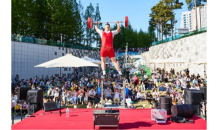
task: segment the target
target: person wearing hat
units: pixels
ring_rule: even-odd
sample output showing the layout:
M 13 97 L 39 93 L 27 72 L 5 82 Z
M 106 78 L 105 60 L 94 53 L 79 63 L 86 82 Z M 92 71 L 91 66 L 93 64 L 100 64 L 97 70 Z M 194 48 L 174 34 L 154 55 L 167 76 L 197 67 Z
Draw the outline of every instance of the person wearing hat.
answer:
M 130 104 L 129 108 L 135 109 L 134 108 L 136 107 L 132 104 L 135 102 L 131 101 Z
M 107 23 L 104 28 L 104 31 L 103 31 L 99 29 L 98 30 L 97 24 L 98 26 L 98 22 L 96 22 L 95 29 L 99 34 L 101 37 L 101 52 L 100 50 L 101 61 L 102 63 L 101 62 L 103 73 L 103 75 L 106 75 L 106 66 L 105 68 L 106 59 L 107 55 L 109 57 L 111 61 L 114 65 L 119 74 L 122 75 L 121 69 L 120 68 L 116 60 L 114 50 L 113 43 L 113 39 L 114 35 L 118 34 L 119 33 L 121 29 L 120 28 L 119 21 L 116 21 L 117 25 L 117 30 L 111 31 L 110 32 L 111 27 L 110 29 L 110 24 Z

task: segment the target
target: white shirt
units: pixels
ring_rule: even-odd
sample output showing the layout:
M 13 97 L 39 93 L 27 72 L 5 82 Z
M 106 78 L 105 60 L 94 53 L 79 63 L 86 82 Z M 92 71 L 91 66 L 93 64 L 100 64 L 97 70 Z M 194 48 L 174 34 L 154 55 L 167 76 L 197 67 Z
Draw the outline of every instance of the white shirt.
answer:
M 59 97 L 59 93 L 55 93 L 54 96 L 55 97 Z
M 130 74 L 132 74 L 132 70 L 130 70 Z
M 153 92 L 153 95 L 156 95 L 158 97 L 159 96 L 159 92 Z
M 113 87 L 116 89 L 117 87 L 117 89 L 121 89 L 121 86 L 118 84 L 117 84 Z
M 94 96 L 95 95 L 95 91 L 91 92 L 93 91 L 91 89 L 89 92 L 89 95 Z
M 101 37 L 102 38 L 103 31 L 99 29 L 97 31 Z M 117 30 L 113 30 L 115 31 L 112 31 L 112 35 L 114 38 L 114 34 L 115 35 L 118 33 Z M 109 33 L 111 31 L 105 31 L 105 33 Z
M 119 98 L 119 92 L 115 92 L 114 98 Z
M 144 75 L 144 78 L 148 78 L 148 76 L 146 75 Z

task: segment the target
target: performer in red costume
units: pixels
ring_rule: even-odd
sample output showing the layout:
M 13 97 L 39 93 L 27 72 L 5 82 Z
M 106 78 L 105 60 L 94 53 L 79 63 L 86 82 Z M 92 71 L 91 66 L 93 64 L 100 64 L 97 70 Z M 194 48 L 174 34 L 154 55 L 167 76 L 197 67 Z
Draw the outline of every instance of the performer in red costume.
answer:
M 101 66 L 103 71 L 103 75 L 106 75 L 105 66 L 106 59 L 107 55 L 109 57 L 111 61 L 114 65 L 120 76 L 121 74 L 122 76 L 122 73 L 117 62 L 116 61 L 115 54 L 113 46 L 113 39 L 114 35 L 118 34 L 120 32 L 120 28 L 119 21 L 116 21 L 117 25 L 117 30 L 111 31 L 109 30 L 111 29 L 109 24 L 107 23 L 104 28 L 104 31 L 100 30 L 97 26 L 98 22 L 96 22 L 95 29 L 100 35 L 101 37 L 101 48 L 100 52 L 101 60 Z

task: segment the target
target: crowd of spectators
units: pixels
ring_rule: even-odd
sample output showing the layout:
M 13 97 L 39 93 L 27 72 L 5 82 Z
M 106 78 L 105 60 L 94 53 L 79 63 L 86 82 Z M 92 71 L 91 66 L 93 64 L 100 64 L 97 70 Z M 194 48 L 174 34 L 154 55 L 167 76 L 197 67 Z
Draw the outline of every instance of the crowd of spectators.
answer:
M 158 69 L 152 73 L 151 78 L 146 74 L 145 70 L 141 69 L 141 77 L 133 74 L 133 68 L 128 69 L 122 70 L 125 77 L 124 80 L 116 71 L 112 69 L 108 71 L 108 77 L 104 80 L 103 94 L 104 104 L 120 104 L 124 101 L 123 97 L 124 93 L 123 88 L 128 88 L 129 92 L 128 94 L 128 98 L 131 102 L 125 106 L 128 108 L 135 108 L 134 102 L 146 101 L 149 105 L 143 104 L 142 108 L 148 107 L 153 108 L 159 108 L 158 104 L 160 96 L 164 95 L 171 96 L 173 104 L 184 104 L 184 91 L 186 88 L 199 90 L 201 86 L 202 87 L 207 87 L 207 79 L 206 74 L 202 79 L 199 75 L 192 74 L 191 76 L 187 68 L 184 73 L 180 72 L 175 72 L 172 68 L 169 73 L 163 69 Z M 76 73 L 72 73 L 71 75 L 59 77 L 60 76 L 48 76 L 39 78 L 38 76 L 26 80 L 22 79 L 20 80 L 18 74 L 11 83 L 12 85 L 12 110 L 14 110 L 18 113 L 21 108 L 25 113 L 29 105 L 25 104 L 21 107 L 21 102 L 17 100 L 17 93 L 18 87 L 31 87 L 31 89 L 42 89 L 44 92 L 44 102 L 50 102 L 54 101 L 66 107 L 72 103 L 76 109 L 78 104 L 87 105 L 87 108 L 100 108 L 102 103 L 98 94 L 98 88 L 100 84 L 99 80 L 102 74 L 101 68 L 89 68 L 93 71 L 88 71 L 80 69 L 76 70 Z M 123 81 L 125 81 L 125 86 L 123 86 Z M 61 102 L 58 101 L 61 96 Z M 183 90 L 180 92 L 177 90 Z
M 128 52 L 141 52 L 142 53 L 146 51 L 150 51 L 149 50 L 148 46 L 146 49 L 146 47 L 144 48 L 128 48 Z M 120 53 L 125 52 L 125 49 L 121 49 L 121 48 L 116 51 L 116 52 Z

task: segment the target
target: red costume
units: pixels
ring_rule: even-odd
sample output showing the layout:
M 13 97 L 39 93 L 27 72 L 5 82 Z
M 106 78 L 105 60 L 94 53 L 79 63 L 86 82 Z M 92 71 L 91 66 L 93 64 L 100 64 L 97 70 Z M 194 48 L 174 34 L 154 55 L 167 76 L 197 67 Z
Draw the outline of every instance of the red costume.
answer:
M 115 57 L 115 55 L 113 45 L 113 38 L 112 31 L 111 31 L 108 33 L 107 33 L 103 31 L 102 34 L 102 36 L 101 43 L 102 41 L 100 55 L 101 57 L 105 57 L 108 56 L 110 58 Z

